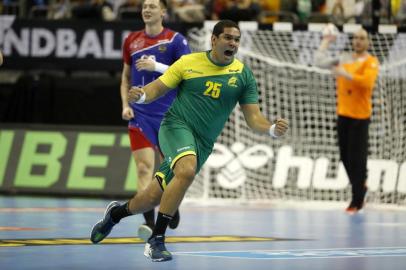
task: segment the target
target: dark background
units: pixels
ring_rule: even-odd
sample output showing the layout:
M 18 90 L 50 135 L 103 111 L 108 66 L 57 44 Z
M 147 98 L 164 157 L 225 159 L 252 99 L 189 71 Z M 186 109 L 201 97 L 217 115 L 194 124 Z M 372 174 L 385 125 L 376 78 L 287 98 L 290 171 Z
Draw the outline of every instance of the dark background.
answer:
M 40 124 L 112 126 L 127 125 L 121 118 L 120 86 L 122 63 L 122 59 L 97 59 L 89 57 L 83 59 L 73 58 L 58 58 L 53 55 L 41 58 L 20 55 L 14 50 L 8 55 L 4 55 L 5 60 L 3 65 L 0 69 L 0 123 L 33 123 Z M 44 28 L 50 31 L 55 31 L 59 28 L 73 29 L 77 34 L 79 40 L 85 31 L 91 29 L 97 32 L 100 40 L 103 40 L 102 33 L 106 29 L 114 32 L 114 49 L 121 49 L 121 34 L 125 31 L 135 31 L 143 28 L 143 22 L 113 22 L 71 21 L 23 20 L 16 19 L 11 27 L 17 34 L 21 34 L 21 29 Z M 193 26 L 173 23 L 165 25 L 186 35 L 187 29 Z

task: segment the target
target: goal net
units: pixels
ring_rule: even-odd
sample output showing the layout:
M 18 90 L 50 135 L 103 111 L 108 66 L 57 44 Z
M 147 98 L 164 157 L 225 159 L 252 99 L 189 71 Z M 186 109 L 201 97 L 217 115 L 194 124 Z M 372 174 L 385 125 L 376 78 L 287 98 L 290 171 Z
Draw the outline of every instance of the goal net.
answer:
M 321 33 L 308 31 L 278 32 L 267 30 L 243 31 L 238 58 L 251 68 L 257 80 L 260 97 L 261 111 L 272 120 L 279 116 L 289 119 L 291 129 L 283 139 L 274 139 L 254 132 L 248 128 L 239 109 L 234 110 L 216 144 L 212 154 L 186 195 L 187 200 L 205 202 L 209 201 L 250 202 L 277 200 L 298 200 L 349 201 L 351 192 L 347 176 L 339 159 L 336 131 L 336 116 L 335 79 L 328 70 L 323 70 L 313 66 L 313 55 L 321 40 Z M 371 53 L 377 56 L 381 64 L 379 76 L 373 96 L 373 113 L 369 130 L 368 181 L 368 201 L 381 204 L 406 205 L 406 34 L 372 34 Z M 193 51 L 205 50 L 209 48 L 210 33 L 204 29 L 193 29 L 187 34 Z M 341 33 L 329 52 L 333 55 L 351 48 L 351 34 Z

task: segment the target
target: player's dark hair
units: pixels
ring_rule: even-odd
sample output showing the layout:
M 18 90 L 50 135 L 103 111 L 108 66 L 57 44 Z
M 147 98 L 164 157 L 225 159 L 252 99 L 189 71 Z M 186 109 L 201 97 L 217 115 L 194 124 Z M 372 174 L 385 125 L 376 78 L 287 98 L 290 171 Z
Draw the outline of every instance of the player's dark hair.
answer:
M 168 6 L 167 5 L 167 1 L 165 0 L 159 0 L 160 3 L 166 10 Z M 146 1 L 144 0 L 143 0 L 142 3 Z
M 213 33 L 212 34 L 217 37 L 222 33 L 223 33 L 225 28 L 237 28 L 240 32 L 240 29 L 237 23 L 233 21 L 229 20 L 221 20 L 215 25 L 213 29 Z
M 165 0 L 160 0 L 160 3 L 165 7 L 163 8 L 167 8 L 167 1 Z

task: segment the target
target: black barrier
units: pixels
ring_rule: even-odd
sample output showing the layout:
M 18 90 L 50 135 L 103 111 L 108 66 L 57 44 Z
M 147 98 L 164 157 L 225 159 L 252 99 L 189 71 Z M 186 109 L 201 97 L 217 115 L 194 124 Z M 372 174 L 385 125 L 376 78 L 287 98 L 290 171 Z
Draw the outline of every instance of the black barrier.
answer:
M 26 74 L 19 77 L 16 83 L 1 89 L 0 102 L 0 122 L 15 123 L 30 123 L 53 124 L 76 125 L 90 125 L 125 126 L 126 122 L 121 119 L 120 79 L 107 76 L 97 77 L 84 77 L 74 78 L 67 76 L 60 76 L 43 73 L 34 75 L 30 74 Z
M 131 196 L 136 189 L 137 182 L 136 175 L 136 169 L 129 150 L 129 141 L 125 128 L 113 128 L 109 127 L 87 128 L 75 126 L 50 126 L 30 125 L 22 127 L 10 126 L 0 128 L 0 193 L 16 193 L 72 195 Z

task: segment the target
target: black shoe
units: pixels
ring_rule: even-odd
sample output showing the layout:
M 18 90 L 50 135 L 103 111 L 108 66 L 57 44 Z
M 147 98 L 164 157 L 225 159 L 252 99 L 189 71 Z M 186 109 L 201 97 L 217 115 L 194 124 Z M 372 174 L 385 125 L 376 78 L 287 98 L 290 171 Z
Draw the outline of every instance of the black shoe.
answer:
M 111 212 L 113 208 L 120 206 L 120 203 L 116 201 L 112 201 L 107 207 L 105 211 L 103 219 L 101 220 L 93 226 L 90 239 L 94 244 L 98 243 L 108 236 L 111 231 L 113 227 L 116 223 L 113 222 L 111 216 Z
M 172 256 L 170 252 L 166 249 L 165 244 L 165 236 L 163 235 L 156 235 L 148 240 L 145 246 L 144 253 L 145 256 L 151 259 L 151 260 L 155 262 L 166 261 L 172 260 Z
M 180 221 L 180 217 L 179 210 L 177 210 L 174 215 L 172 219 L 169 223 L 169 228 L 172 229 L 176 229 L 178 226 Z

